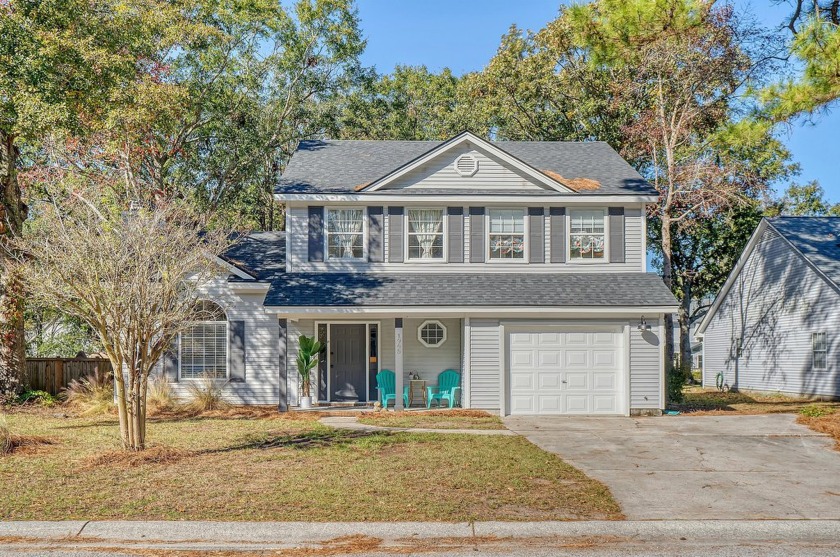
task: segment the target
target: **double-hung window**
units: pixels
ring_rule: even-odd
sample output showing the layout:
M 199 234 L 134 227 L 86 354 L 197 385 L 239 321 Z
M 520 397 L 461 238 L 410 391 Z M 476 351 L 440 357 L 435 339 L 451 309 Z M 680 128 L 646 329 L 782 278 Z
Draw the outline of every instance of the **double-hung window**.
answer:
M 490 209 L 489 214 L 488 240 L 490 260 L 525 260 L 525 212 L 521 209 Z
M 569 254 L 570 260 L 603 260 L 605 256 L 606 237 L 605 232 L 605 210 L 595 209 L 597 210 L 571 210 L 570 215 L 570 223 Z
M 430 209 L 410 208 L 407 212 L 408 224 L 407 228 L 408 260 L 442 260 L 444 256 L 444 209 Z
M 327 256 L 331 259 L 364 259 L 364 221 L 365 211 L 361 208 L 327 208 L 326 226 Z
M 226 316 L 222 308 L 213 302 L 202 301 L 200 311 L 200 319 L 191 323 L 187 329 L 180 334 L 179 351 L 180 375 L 181 379 L 198 379 L 202 378 L 223 379 L 228 376 L 228 325 Z
M 813 370 L 823 370 L 827 369 L 827 347 L 826 332 L 821 332 L 819 333 L 812 333 Z

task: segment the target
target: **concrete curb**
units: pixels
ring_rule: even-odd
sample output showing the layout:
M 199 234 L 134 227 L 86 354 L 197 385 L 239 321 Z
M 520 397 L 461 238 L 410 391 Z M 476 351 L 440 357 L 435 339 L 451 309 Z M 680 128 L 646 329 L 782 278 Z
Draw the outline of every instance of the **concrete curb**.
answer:
M 402 428 L 378 426 L 358 423 L 358 417 L 352 416 L 331 416 L 322 418 L 318 421 L 323 424 L 334 428 L 361 431 L 379 432 L 383 431 L 398 432 L 455 434 L 484 435 L 504 435 L 511 436 L 517 434 L 507 429 L 501 430 L 456 429 L 407 428 Z

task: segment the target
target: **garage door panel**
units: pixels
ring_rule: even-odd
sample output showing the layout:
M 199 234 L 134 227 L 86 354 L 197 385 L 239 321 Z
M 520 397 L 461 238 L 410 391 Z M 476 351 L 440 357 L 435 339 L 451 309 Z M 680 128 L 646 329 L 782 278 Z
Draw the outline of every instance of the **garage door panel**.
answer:
M 621 349 L 624 336 L 616 333 L 601 331 L 542 331 L 529 332 L 514 331 L 509 334 L 510 396 L 510 411 L 515 414 L 616 414 L 622 412 L 624 366 Z

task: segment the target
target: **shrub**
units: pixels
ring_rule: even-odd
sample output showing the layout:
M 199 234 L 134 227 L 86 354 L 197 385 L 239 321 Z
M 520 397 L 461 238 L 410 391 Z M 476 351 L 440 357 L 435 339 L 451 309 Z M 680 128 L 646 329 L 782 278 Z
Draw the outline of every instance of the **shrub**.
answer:
M 203 375 L 200 379 L 188 382 L 187 389 L 190 395 L 190 401 L 187 405 L 188 409 L 197 412 L 201 412 L 225 409 L 230 405 L 222 399 L 222 391 L 227 381 L 216 379 L 207 375 Z
M 683 390 L 685 382 L 685 377 L 679 368 L 673 368 L 667 373 L 666 386 L 668 403 L 680 403 L 684 401 Z
M 48 407 L 52 406 L 58 402 L 58 399 L 46 391 L 40 390 L 26 390 L 17 397 L 17 403 L 22 404 L 33 403 Z
M 113 387 L 109 376 L 102 376 L 90 375 L 80 380 L 72 380 L 65 392 L 68 405 L 78 410 L 80 414 L 84 416 L 109 413 L 115 408 Z
M 156 375 L 148 382 L 147 401 L 147 409 L 152 413 L 169 411 L 175 409 L 177 405 L 177 401 L 171 384 L 166 378 L 160 375 Z
M 804 407 L 800 410 L 800 414 L 809 417 L 814 418 L 818 418 L 835 413 L 833 409 L 828 407 L 812 404 Z

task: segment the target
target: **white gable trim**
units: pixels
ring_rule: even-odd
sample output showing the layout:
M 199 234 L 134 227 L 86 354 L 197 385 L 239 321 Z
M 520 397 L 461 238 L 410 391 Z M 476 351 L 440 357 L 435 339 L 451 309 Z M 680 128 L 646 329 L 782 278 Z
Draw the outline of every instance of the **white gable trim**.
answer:
M 243 279 L 248 280 L 255 280 L 258 278 L 250 274 L 241 269 L 235 265 L 229 262 L 218 256 L 212 256 L 212 259 L 218 264 L 227 270 L 231 273 Z
M 460 134 L 444 142 L 426 153 L 373 182 L 359 192 L 370 192 L 377 191 L 414 170 L 441 154 L 465 143 L 471 142 L 480 148 L 487 151 L 540 183 L 556 191 L 564 193 L 577 193 L 567 187 L 513 156 L 497 146 L 467 131 Z

